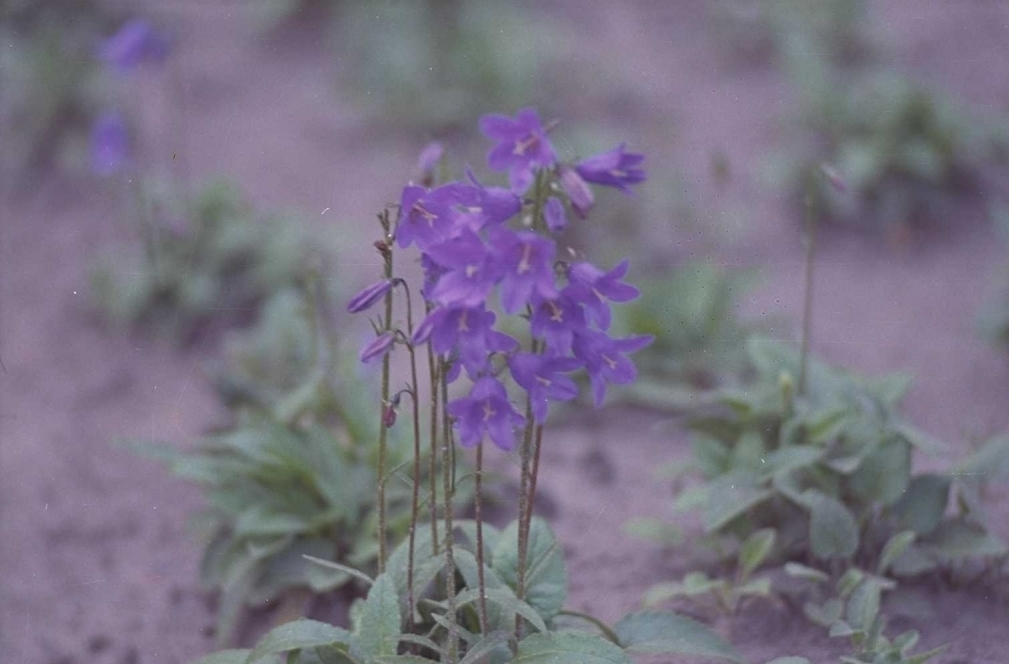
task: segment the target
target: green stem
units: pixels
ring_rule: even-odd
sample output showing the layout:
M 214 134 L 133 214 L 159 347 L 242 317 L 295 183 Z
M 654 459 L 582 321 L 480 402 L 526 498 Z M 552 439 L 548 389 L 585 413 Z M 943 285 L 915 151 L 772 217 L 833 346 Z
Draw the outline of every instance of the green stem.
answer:
M 430 425 L 429 495 L 429 502 L 432 548 L 432 555 L 437 555 L 438 549 L 437 482 L 438 438 L 439 406 L 440 391 L 438 387 L 440 379 L 440 374 L 435 362 L 434 352 L 428 343 L 428 362 L 431 387 L 430 396 L 431 400 Z
M 387 460 L 387 431 L 385 410 L 389 405 L 391 358 L 388 353 L 383 357 L 381 387 L 380 427 L 378 446 L 377 490 L 378 514 L 378 539 L 379 545 L 378 570 L 379 576 L 384 572 L 387 556 L 386 525 L 386 489 L 385 468 Z M 393 275 L 393 259 L 389 217 L 387 211 L 379 216 L 385 235 L 386 249 L 383 253 L 385 278 L 391 279 Z M 392 325 L 393 307 L 392 290 L 385 295 L 385 307 L 383 327 L 384 332 L 390 332 Z
M 804 298 L 803 321 L 798 389 L 798 394 L 804 397 L 806 384 L 808 351 L 811 334 L 813 298 L 813 277 L 814 273 L 817 223 L 816 224 L 815 194 L 813 190 L 815 182 L 811 175 L 805 202 L 806 209 L 807 239 L 805 262 L 805 289 Z
M 521 469 L 519 495 L 518 534 L 518 553 L 516 595 L 519 600 L 524 600 L 525 594 L 525 577 L 528 546 L 527 537 L 528 531 L 525 522 L 529 509 L 527 505 L 531 466 L 531 450 L 533 426 L 531 398 L 527 394 L 525 413 L 525 427 L 520 450 L 521 462 Z M 522 632 L 522 617 L 516 614 L 515 623 L 515 635 L 516 641 L 521 640 Z
M 573 617 L 585 620 L 591 623 L 598 628 L 607 639 L 617 645 L 621 645 L 619 638 L 612 628 L 601 620 L 587 613 L 569 609 L 563 609 L 558 612 L 558 615 Z
M 475 488 L 474 505 L 476 528 L 476 557 L 478 576 L 478 590 L 479 596 L 478 603 L 481 634 L 488 634 L 489 625 L 486 602 L 486 587 L 484 567 L 484 546 L 482 512 L 482 484 L 483 462 L 483 446 L 481 442 L 476 449 Z
M 451 457 L 450 448 L 453 444 L 452 423 L 446 407 L 442 407 L 442 432 L 443 446 L 442 455 L 443 503 L 444 515 L 446 568 L 445 572 L 449 627 L 447 652 L 449 664 L 454 664 L 458 661 L 459 645 L 458 618 L 456 612 L 455 565 L 453 545 L 453 507 L 452 478 L 453 470 L 449 461 Z M 441 400 L 444 405 L 448 404 L 447 380 L 440 380 Z M 448 373 L 448 362 L 442 361 L 439 374 L 445 377 Z
M 409 343 L 407 347 L 410 360 L 411 378 L 412 418 L 414 442 L 413 449 L 413 467 L 410 528 L 409 533 L 407 579 L 407 592 L 408 624 L 412 627 L 414 623 L 414 608 L 415 604 L 414 589 L 415 549 L 416 530 L 419 514 L 419 495 L 421 452 L 420 412 L 418 393 L 418 378 L 416 352 L 413 344 Z M 408 336 L 412 339 L 413 331 L 412 305 L 409 289 L 404 282 L 404 287 L 406 291 Z

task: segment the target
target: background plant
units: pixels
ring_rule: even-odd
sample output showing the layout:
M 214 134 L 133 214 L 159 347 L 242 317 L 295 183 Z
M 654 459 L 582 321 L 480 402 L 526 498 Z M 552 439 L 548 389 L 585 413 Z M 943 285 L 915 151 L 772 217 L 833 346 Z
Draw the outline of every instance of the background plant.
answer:
M 143 329 L 186 343 L 211 321 L 238 323 L 252 319 L 257 307 L 270 293 L 302 282 L 310 267 L 322 268 L 323 257 L 312 253 L 306 236 L 291 217 L 257 212 L 236 187 L 222 180 L 206 186 L 191 199 L 147 186 L 140 190 L 134 218 L 143 253 L 131 260 L 105 258 L 92 272 L 92 294 L 99 309 L 113 322 Z

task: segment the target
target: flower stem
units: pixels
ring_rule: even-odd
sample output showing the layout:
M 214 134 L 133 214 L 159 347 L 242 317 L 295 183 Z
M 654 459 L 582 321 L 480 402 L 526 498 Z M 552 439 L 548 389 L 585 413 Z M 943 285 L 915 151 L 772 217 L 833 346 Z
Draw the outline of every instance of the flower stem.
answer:
M 453 546 L 453 493 L 452 489 L 453 475 L 450 460 L 450 448 L 453 444 L 452 425 L 447 409 L 443 407 L 442 466 L 445 551 L 446 561 L 445 578 L 449 625 L 447 650 L 448 664 L 454 664 L 458 661 L 459 645 L 459 636 L 456 610 L 455 565 Z M 448 404 L 448 394 L 447 381 L 443 379 L 440 382 L 442 404 Z M 442 361 L 440 369 L 442 378 L 448 374 L 448 362 Z
M 527 539 L 528 531 L 525 520 L 529 512 L 528 502 L 529 498 L 528 493 L 530 479 L 533 424 L 531 397 L 527 395 L 525 414 L 525 427 L 520 450 L 521 460 L 521 470 L 519 496 L 517 571 L 516 596 L 520 600 L 524 600 L 525 594 L 525 576 L 527 559 L 528 543 Z M 516 615 L 515 622 L 515 635 L 516 641 L 521 640 L 522 632 L 522 619 L 520 615 Z
M 482 505 L 483 445 L 479 444 L 476 448 L 475 489 L 474 505 L 476 528 L 476 557 L 478 577 L 478 591 L 479 595 L 478 602 L 481 634 L 488 634 L 489 624 L 486 603 L 486 587 L 484 567 L 484 550 Z
M 409 534 L 407 576 L 407 593 L 408 625 L 412 627 L 414 623 L 414 608 L 415 604 L 414 587 L 415 549 L 416 531 L 419 514 L 419 495 L 421 451 L 420 410 L 418 395 L 418 377 L 415 347 L 410 342 L 407 346 L 410 362 L 411 375 L 412 417 L 414 443 L 413 448 L 413 466 L 411 508 L 411 514 Z M 407 313 L 407 328 L 409 337 L 412 338 L 413 332 L 412 303 L 408 287 L 406 291 Z
M 437 477 L 439 407 L 440 392 L 438 386 L 441 376 L 436 364 L 433 350 L 428 344 L 428 362 L 431 387 L 430 394 L 431 401 L 430 422 L 429 501 L 432 549 L 432 555 L 438 554 Z
M 378 567 L 378 574 L 384 573 L 387 556 L 386 525 L 386 481 L 387 431 L 385 411 L 389 404 L 391 356 L 387 354 L 383 357 L 381 387 L 380 425 L 378 447 L 377 489 L 378 515 L 378 540 L 379 544 Z M 379 216 L 385 236 L 386 251 L 382 252 L 384 260 L 384 277 L 392 280 L 393 270 L 392 238 L 388 210 Z M 385 296 L 385 308 L 383 326 L 383 332 L 390 332 L 392 327 L 393 302 L 391 289 Z

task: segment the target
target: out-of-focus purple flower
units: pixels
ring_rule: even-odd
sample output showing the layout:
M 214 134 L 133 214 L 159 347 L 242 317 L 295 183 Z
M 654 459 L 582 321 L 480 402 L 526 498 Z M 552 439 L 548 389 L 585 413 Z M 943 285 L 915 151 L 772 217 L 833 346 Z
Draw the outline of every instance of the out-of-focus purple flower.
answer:
M 582 367 L 581 362 L 574 357 L 556 357 L 525 353 L 516 353 L 509 358 L 509 367 L 516 382 L 529 393 L 534 420 L 538 425 L 546 422 L 549 401 L 567 401 L 577 397 L 578 390 L 573 380 L 562 374 Z
M 383 356 L 393 347 L 395 339 L 395 333 L 391 331 L 386 331 L 379 335 L 363 349 L 360 354 L 360 361 L 366 363 Z
M 127 128 L 123 116 L 118 113 L 109 112 L 99 115 L 93 126 L 91 136 L 91 160 L 93 170 L 100 176 L 109 176 L 119 171 L 126 165 L 129 155 L 129 144 Z
M 454 208 L 467 193 L 468 185 L 453 181 L 430 191 L 412 184 L 405 187 L 401 196 L 400 219 L 396 232 L 397 240 L 400 247 L 404 248 L 415 242 L 422 251 L 431 245 L 446 240 L 452 236 L 456 225 L 456 215 Z
M 358 313 L 366 310 L 370 308 L 382 298 L 392 289 L 394 282 L 389 279 L 384 279 L 365 288 L 352 298 L 348 304 L 347 309 L 349 313 Z
M 498 258 L 502 276 L 501 285 L 501 302 L 506 313 L 514 313 L 530 301 L 533 294 L 546 299 L 556 297 L 557 291 L 554 285 L 553 261 L 556 249 L 555 243 L 531 231 L 514 232 L 503 228 L 494 228 L 489 235 L 490 244 Z
M 99 57 L 120 73 L 127 73 L 144 62 L 162 62 L 169 52 L 169 43 L 166 37 L 154 30 L 150 23 L 143 19 L 136 18 L 128 21 L 112 36 L 102 42 L 99 48 Z
M 600 407 L 605 397 L 607 383 L 626 384 L 633 382 L 637 374 L 635 366 L 624 354 L 637 351 L 651 343 L 655 338 L 649 334 L 618 339 L 611 338 L 603 332 L 587 329 L 575 331 L 573 346 L 574 356 L 583 362 L 589 376 L 596 407 Z
M 545 340 L 548 348 L 551 352 L 561 355 L 565 355 L 571 352 L 573 335 L 576 330 L 585 328 L 586 320 L 582 308 L 568 296 L 564 289 L 557 298 L 539 300 L 533 310 L 530 322 L 530 331 L 534 337 Z
M 488 164 L 491 169 L 508 172 L 510 184 L 513 191 L 520 194 L 526 192 L 533 180 L 534 169 L 547 168 L 553 165 L 556 160 L 556 154 L 536 111 L 529 107 L 520 111 L 514 119 L 501 114 L 491 114 L 482 117 L 478 123 L 485 136 L 498 143 L 488 154 Z
M 463 447 L 471 448 L 481 443 L 485 435 L 489 435 L 494 444 L 504 451 L 511 451 L 515 442 L 514 429 L 523 424 L 524 419 L 509 402 L 505 388 L 496 378 L 485 376 L 475 381 L 469 396 L 452 401 L 447 406 L 447 413 L 455 419 L 455 424 L 460 436 L 460 442 Z
M 560 180 L 562 187 L 567 195 L 572 208 L 581 219 L 585 219 L 587 214 L 594 204 L 594 196 L 591 189 L 575 168 L 565 167 L 560 170 Z
M 511 352 L 518 344 L 517 340 L 492 328 L 497 316 L 482 306 L 469 307 L 453 306 L 436 308 L 424 319 L 414 332 L 412 343 L 419 344 L 429 341 L 433 350 L 439 354 L 446 354 L 457 349 L 461 361 L 471 377 L 480 374 L 487 367 L 489 354 L 495 352 Z
M 430 292 L 429 300 L 444 305 L 476 306 L 485 302 L 497 279 L 498 271 L 484 242 L 470 228 L 464 228 L 460 234 L 456 237 L 428 248 L 425 254 L 430 260 L 447 269 Z
M 563 231 L 567 224 L 567 220 L 563 204 L 557 197 L 550 197 L 545 204 L 544 215 L 547 226 L 551 233 L 557 234 Z
M 644 171 L 640 166 L 644 159 L 643 155 L 636 153 L 626 153 L 624 143 L 611 150 L 588 158 L 575 165 L 577 172 L 585 181 L 617 188 L 626 193 L 631 193 L 628 185 L 643 182 L 646 178 Z
M 564 289 L 573 299 L 584 304 L 588 317 L 604 330 L 609 328 L 611 321 L 611 315 L 608 301 L 617 302 L 625 302 L 635 299 L 640 293 L 638 289 L 621 281 L 628 271 L 630 261 L 624 260 L 607 273 L 588 263 L 577 263 L 570 266 L 568 270 L 569 285 Z
M 418 169 L 423 173 L 428 173 L 434 170 L 435 167 L 444 154 L 444 147 L 439 141 L 431 141 L 421 152 L 418 161 Z

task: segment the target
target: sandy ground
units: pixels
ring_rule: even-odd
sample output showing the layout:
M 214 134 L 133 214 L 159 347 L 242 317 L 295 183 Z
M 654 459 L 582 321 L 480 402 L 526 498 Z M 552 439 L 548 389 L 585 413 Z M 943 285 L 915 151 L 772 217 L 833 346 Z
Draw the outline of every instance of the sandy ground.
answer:
M 117 436 L 145 436 L 187 444 L 222 417 L 201 368 L 215 348 L 208 343 L 182 353 L 96 324 L 87 309 L 87 269 L 96 252 L 116 245 L 123 230 L 114 193 L 82 182 L 51 179 L 16 197 L 7 191 L 0 206 L 0 389 L 0 662 L 15 664 L 175 664 L 202 654 L 211 645 L 212 605 L 195 587 L 198 547 L 184 529 L 184 518 L 200 505 L 194 490 L 165 476 L 160 468 L 108 444 Z M 183 155 L 190 182 L 219 171 L 235 177 L 263 206 L 294 206 L 337 235 L 341 269 L 360 283 L 375 264 L 355 257 L 356 247 L 371 234 L 371 218 L 408 176 L 425 137 L 385 137 L 367 129 L 366 119 L 331 91 L 332 72 L 315 39 L 251 37 L 231 3 L 181 4 L 164 14 L 183 38 L 170 66 L 182 96 L 172 95 L 153 73 L 136 84 L 150 95 L 138 105 L 156 131 L 151 144 Z M 732 266 L 761 266 L 765 285 L 743 304 L 748 315 L 782 314 L 794 324 L 781 335 L 793 338 L 801 307 L 802 239 L 786 200 L 761 185 L 760 168 L 789 99 L 786 86 L 770 68 L 730 64 L 708 30 L 702 2 L 621 4 L 556 4 L 553 17 L 572 16 L 568 29 L 592 48 L 585 61 L 639 94 L 645 105 L 629 120 L 610 108 L 605 119 L 633 145 L 645 149 L 653 165 L 671 159 L 686 184 L 698 224 L 730 225 L 733 242 L 701 242 L 674 219 L 651 219 L 655 246 L 671 255 L 707 253 Z M 960 221 L 895 253 L 875 238 L 825 233 L 817 269 L 813 349 L 829 359 L 869 373 L 906 369 L 917 377 L 905 410 L 918 426 L 963 450 L 973 438 L 1009 428 L 1009 359 L 974 336 L 973 321 L 994 269 L 1006 257 L 977 204 L 967 203 Z M 622 524 L 633 515 L 667 515 L 672 487 L 650 478 L 653 467 L 687 455 L 687 437 L 656 415 L 607 411 L 591 421 L 552 431 L 544 457 L 542 488 L 569 556 L 571 604 L 612 620 L 637 607 L 643 590 L 704 563 L 690 548 L 667 550 L 622 536 Z M 928 5 L 894 0 L 873 4 L 873 17 L 898 63 L 976 104 L 999 110 L 1009 106 L 1009 5 L 993 0 Z M 1009 643 L 1009 607 L 993 588 L 952 589 L 937 582 L 914 587 L 931 617 L 897 617 L 895 627 L 920 629 L 925 648 L 949 641 L 945 663 L 1000 662 Z M 793 653 L 831 662 L 837 648 L 786 606 L 767 602 L 747 608 L 727 630 L 751 662 Z M 1009 491 L 993 491 L 992 518 L 1001 536 L 1009 538 Z M 733 180 L 722 190 L 712 183 L 709 160 L 719 151 L 732 163 Z M 182 108 L 184 132 L 172 122 Z M 573 115 L 592 115 L 571 101 Z

